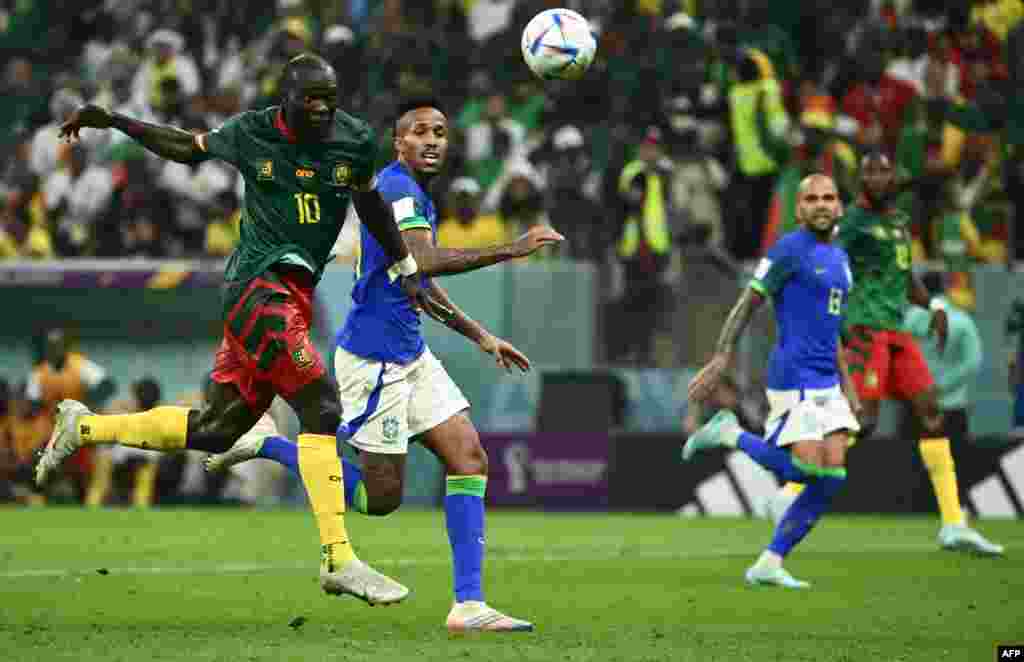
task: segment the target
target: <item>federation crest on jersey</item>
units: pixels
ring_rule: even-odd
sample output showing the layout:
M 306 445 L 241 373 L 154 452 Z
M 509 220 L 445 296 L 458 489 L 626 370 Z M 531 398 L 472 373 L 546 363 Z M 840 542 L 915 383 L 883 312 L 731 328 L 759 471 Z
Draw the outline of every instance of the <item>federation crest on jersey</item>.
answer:
M 399 433 L 399 421 L 397 417 L 391 416 L 387 416 L 382 421 L 382 432 L 384 437 L 390 442 L 396 441 Z
M 258 163 L 257 168 L 257 180 L 264 180 L 262 181 L 272 180 L 274 176 L 273 167 L 273 161 L 268 159 Z
M 352 170 L 350 165 L 346 163 L 339 163 L 334 166 L 333 173 L 333 184 L 339 186 L 347 186 L 351 182 Z
M 294 362 L 299 369 L 307 369 L 313 364 L 313 360 L 308 351 L 304 347 L 294 350 L 292 353 L 292 357 Z

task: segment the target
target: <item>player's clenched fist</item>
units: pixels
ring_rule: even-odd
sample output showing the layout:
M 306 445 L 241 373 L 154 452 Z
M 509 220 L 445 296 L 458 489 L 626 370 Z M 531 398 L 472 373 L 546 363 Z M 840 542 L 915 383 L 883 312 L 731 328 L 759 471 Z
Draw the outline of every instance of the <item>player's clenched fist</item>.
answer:
M 517 256 L 522 257 L 528 256 L 543 246 L 560 242 L 565 239 L 562 235 L 549 226 L 543 225 L 537 225 L 532 227 L 514 242 L 514 245 Z
M 59 138 L 70 140 L 79 138 L 79 132 L 81 128 L 88 128 L 105 129 L 110 127 L 112 123 L 111 113 L 106 109 L 95 104 L 87 104 L 74 111 L 68 119 L 60 126 Z

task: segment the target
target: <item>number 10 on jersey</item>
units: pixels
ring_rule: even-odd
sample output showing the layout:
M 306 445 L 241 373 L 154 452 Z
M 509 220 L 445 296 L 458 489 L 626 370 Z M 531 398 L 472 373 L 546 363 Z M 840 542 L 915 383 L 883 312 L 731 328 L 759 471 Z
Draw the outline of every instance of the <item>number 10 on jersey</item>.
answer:
M 319 223 L 320 219 L 320 208 L 318 195 L 310 193 L 295 193 L 294 197 L 297 205 L 298 219 L 299 224 L 312 224 Z

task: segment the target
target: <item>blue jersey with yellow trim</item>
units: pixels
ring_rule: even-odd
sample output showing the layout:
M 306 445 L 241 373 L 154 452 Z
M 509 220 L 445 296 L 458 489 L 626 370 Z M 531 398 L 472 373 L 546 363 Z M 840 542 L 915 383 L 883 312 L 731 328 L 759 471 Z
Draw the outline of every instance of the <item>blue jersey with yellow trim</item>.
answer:
M 393 262 L 365 227 L 360 228 L 361 251 L 356 266 L 356 282 L 352 291 L 353 306 L 336 338 L 336 344 L 352 354 L 378 361 L 407 365 L 423 352 L 425 346 L 421 333 L 421 322 L 398 283 L 387 273 Z M 401 231 L 418 228 L 429 229 L 436 242 L 437 214 L 431 198 L 402 163 L 394 161 L 378 173 L 376 186 L 385 202 L 389 205 Z
M 804 228 L 783 236 L 767 253 L 758 266 L 750 287 L 759 293 L 773 298 L 778 336 L 770 358 L 766 386 L 773 390 L 831 387 L 839 383 L 837 356 L 842 317 L 853 281 L 846 252 L 836 245 L 819 241 L 815 234 Z

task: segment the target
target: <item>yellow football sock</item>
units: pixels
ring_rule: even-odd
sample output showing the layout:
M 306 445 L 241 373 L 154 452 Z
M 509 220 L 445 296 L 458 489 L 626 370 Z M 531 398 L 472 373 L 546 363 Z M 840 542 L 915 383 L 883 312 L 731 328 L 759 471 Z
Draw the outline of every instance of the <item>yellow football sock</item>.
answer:
M 919 449 L 924 464 L 929 474 L 938 503 L 943 524 L 963 524 L 964 520 L 960 502 L 954 461 L 950 449 L 950 441 L 946 438 L 921 439 Z
M 804 489 L 806 485 L 799 483 L 791 482 L 787 482 L 783 487 L 783 491 L 787 494 L 795 497 L 800 495 Z
M 135 447 L 166 451 L 186 448 L 187 425 L 189 409 L 182 407 L 163 406 L 139 413 L 115 415 L 87 415 L 80 418 L 78 424 L 83 445 L 109 444 L 114 443 Z
M 85 499 L 85 505 L 91 507 L 103 506 L 111 487 L 113 471 L 113 460 L 107 449 L 99 449 L 94 457 L 93 468 Z
M 343 563 L 355 558 L 348 536 L 344 520 L 345 505 L 343 483 L 343 472 L 341 460 L 337 453 L 337 443 L 334 435 L 300 434 L 297 439 L 299 471 L 312 509 L 317 521 L 324 552 L 333 563 Z
M 147 508 L 152 505 L 154 499 L 156 480 L 158 473 L 158 464 L 155 462 L 147 462 L 136 470 L 132 502 L 135 507 L 143 508 Z

